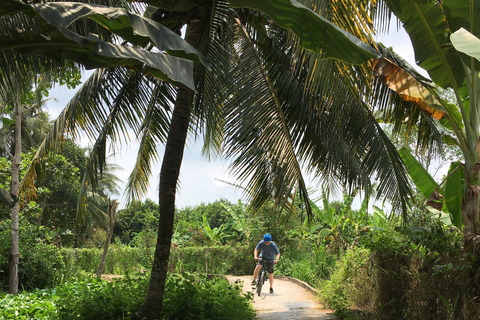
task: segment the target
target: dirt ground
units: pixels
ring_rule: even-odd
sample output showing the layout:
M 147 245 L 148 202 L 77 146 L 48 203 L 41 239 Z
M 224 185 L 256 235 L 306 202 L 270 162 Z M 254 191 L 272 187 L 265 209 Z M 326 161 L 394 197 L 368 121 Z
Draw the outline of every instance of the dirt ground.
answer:
M 254 301 L 254 306 L 258 313 L 258 320 L 292 320 L 290 319 L 300 320 L 305 319 L 312 320 L 316 319 L 320 320 L 331 320 L 336 319 L 332 310 L 326 310 L 318 303 L 316 298 L 311 291 L 294 282 L 284 279 L 275 279 L 273 284 L 274 294 L 269 294 L 269 284 L 266 282 L 259 297 L 255 292 Z M 251 285 L 252 276 L 228 276 L 229 281 L 233 283 L 237 281 L 243 282 L 243 288 L 244 292 L 253 292 Z
M 109 281 L 113 281 L 115 279 L 121 278 L 124 276 L 120 275 L 114 275 L 104 274 L 106 275 L 102 275 L 101 278 L 103 280 Z

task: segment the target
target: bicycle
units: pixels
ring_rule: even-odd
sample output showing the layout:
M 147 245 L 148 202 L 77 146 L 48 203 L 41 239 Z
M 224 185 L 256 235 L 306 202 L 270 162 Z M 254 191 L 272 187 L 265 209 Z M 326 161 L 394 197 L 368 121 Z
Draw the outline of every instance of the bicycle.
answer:
M 262 287 L 266 280 L 268 275 L 266 266 L 268 262 L 267 260 L 259 258 L 261 259 L 257 260 L 263 264 L 262 267 L 259 272 L 258 278 L 256 284 L 256 291 L 259 297 L 261 294 Z

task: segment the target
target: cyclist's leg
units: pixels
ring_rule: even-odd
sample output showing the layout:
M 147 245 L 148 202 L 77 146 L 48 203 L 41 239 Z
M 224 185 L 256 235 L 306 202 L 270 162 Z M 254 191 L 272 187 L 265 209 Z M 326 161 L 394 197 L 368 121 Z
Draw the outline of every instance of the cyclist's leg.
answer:
M 273 284 L 274 278 L 273 276 L 274 266 L 273 262 L 268 262 L 267 265 L 267 269 L 269 278 L 270 288 L 273 288 Z
M 259 272 L 262 267 L 262 264 L 257 264 L 254 270 L 253 277 L 253 282 L 255 282 L 258 277 Z

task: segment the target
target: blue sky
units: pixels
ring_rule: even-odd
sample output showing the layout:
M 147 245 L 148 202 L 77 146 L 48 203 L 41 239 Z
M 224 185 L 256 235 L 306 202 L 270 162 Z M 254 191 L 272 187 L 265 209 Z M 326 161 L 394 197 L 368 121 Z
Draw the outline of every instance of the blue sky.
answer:
M 232 186 L 219 181 L 217 179 L 234 182 L 233 178 L 228 173 L 228 164 L 218 159 L 210 161 L 201 156 L 201 142 L 189 141 L 185 153 L 180 175 L 180 188 L 176 198 L 177 207 L 194 206 L 199 204 L 212 202 L 221 198 L 225 198 L 232 202 L 236 202 L 242 198 L 242 193 Z M 414 56 L 409 37 L 402 31 L 397 33 L 395 23 L 393 23 L 388 37 L 377 37 L 377 41 L 388 47 L 392 46 L 398 54 L 414 66 Z M 137 143 L 133 141 L 130 145 L 123 145 L 112 161 L 125 169 L 116 173 L 124 183 L 121 184 L 122 192 L 135 160 Z M 70 90 L 65 87 L 57 87 L 50 90 L 50 97 L 57 100 L 48 102 L 48 109 L 52 119 L 55 119 L 77 90 Z M 150 187 L 147 197 L 158 203 L 158 179 L 160 168 L 160 163 L 153 168 L 153 175 L 150 180 Z M 80 143 L 83 147 L 92 144 L 83 138 Z M 159 146 L 159 154 L 163 156 L 163 146 Z M 124 201 L 123 194 L 119 197 L 122 207 Z M 89 73 L 87 72 L 84 76 L 85 80 Z M 317 186 L 313 182 L 310 187 Z M 426 73 L 419 70 L 424 76 Z

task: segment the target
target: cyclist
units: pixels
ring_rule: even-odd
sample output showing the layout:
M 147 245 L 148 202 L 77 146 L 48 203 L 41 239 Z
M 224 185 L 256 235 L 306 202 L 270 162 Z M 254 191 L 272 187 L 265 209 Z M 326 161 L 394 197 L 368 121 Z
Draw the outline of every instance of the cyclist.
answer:
M 274 265 L 278 262 L 280 255 L 277 245 L 272 241 L 272 236 L 268 233 L 266 233 L 261 241 L 259 242 L 254 250 L 254 258 L 257 262 L 254 272 L 253 277 L 252 286 L 254 286 L 260 270 L 262 267 L 263 263 L 266 263 L 267 270 L 269 274 L 270 292 L 273 295 L 273 273 Z M 262 258 L 261 262 L 258 258 Z M 258 254 L 260 250 L 260 256 Z

